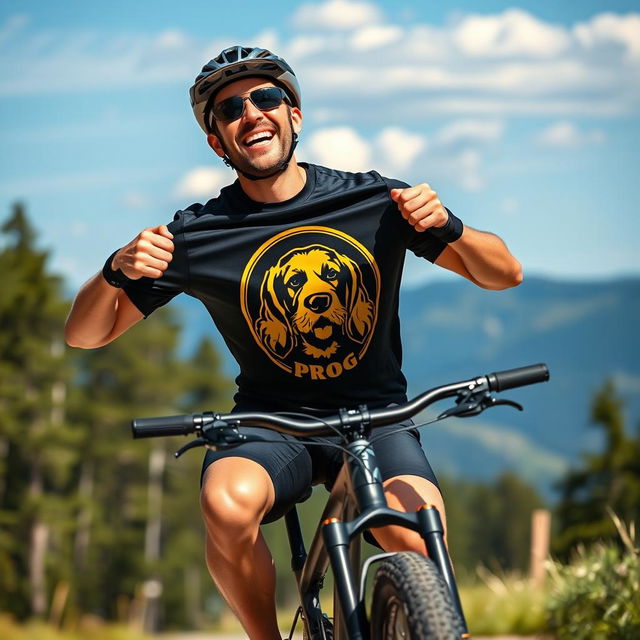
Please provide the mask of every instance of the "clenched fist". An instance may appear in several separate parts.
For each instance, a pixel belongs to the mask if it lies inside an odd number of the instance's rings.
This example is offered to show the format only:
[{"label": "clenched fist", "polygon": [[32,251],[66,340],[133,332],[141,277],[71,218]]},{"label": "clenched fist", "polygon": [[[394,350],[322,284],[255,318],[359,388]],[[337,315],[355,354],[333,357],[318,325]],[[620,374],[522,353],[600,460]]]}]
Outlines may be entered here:
[{"label": "clenched fist", "polygon": [[412,187],[401,189],[391,189],[390,194],[393,201],[397,203],[400,213],[419,233],[431,228],[443,228],[448,221],[449,215],[439,199],[437,194],[428,184],[424,183]]},{"label": "clenched fist", "polygon": [[174,249],[173,238],[166,225],[161,225],[156,227],[146,229],[116,253],[112,261],[112,269],[115,271],[119,269],[131,280],[136,280],[143,277],[158,278],[162,276],[172,259],[172,254]]}]

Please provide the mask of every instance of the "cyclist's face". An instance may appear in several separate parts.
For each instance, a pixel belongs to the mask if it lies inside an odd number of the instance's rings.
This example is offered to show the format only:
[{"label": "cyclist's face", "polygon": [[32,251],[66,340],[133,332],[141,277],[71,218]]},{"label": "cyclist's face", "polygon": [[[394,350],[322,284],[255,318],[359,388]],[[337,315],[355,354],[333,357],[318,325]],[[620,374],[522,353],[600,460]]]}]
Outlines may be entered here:
[{"label": "cyclist's face", "polygon": [[[219,135],[209,134],[208,143],[221,158],[226,151],[234,164],[243,171],[254,174],[271,172],[280,163],[285,160],[289,152],[294,132],[300,132],[302,115],[299,109],[283,103],[273,110],[261,111],[248,98],[244,103],[244,109],[241,117],[230,122],[215,122]],[[263,78],[244,78],[226,86],[216,95],[215,102],[219,102],[233,96],[247,97],[250,92],[256,89],[276,86]]]}]

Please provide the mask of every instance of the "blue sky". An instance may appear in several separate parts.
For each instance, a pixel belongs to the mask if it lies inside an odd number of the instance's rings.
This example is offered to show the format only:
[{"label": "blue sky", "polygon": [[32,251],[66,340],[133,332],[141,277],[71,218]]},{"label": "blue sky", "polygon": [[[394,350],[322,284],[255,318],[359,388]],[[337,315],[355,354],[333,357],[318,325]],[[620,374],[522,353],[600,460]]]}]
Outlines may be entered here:
[{"label": "blue sky", "polygon": [[[100,268],[106,256],[145,227],[170,220],[175,209],[212,197],[235,176],[210,152],[190,110],[186,91],[204,62],[232,43],[265,46],[286,57],[299,75],[303,91],[304,132],[297,158],[349,170],[375,169],[408,182],[428,181],[465,223],[500,234],[523,263],[525,274],[588,279],[640,273],[639,243],[640,53],[640,6],[637,2],[460,2],[456,3],[331,0],[324,2],[126,2],[94,3],[70,1],[60,3],[5,0],[0,8],[0,208],[4,218],[12,202],[23,199],[40,234],[40,242],[51,249],[53,266],[75,287]],[[437,269],[410,259],[405,279],[410,284],[442,276]]]}]

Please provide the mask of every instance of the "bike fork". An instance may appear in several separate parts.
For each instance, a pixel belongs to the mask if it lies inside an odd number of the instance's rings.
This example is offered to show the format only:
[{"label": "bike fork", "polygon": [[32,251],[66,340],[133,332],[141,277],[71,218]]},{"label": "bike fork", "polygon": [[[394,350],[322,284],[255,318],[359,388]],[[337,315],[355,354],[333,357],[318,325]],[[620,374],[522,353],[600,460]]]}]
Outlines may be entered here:
[{"label": "bike fork", "polygon": [[350,541],[346,526],[343,522],[336,518],[331,518],[323,524],[323,535],[325,544],[331,564],[341,609],[349,640],[368,640],[367,625],[363,602],[359,600],[358,589],[350,566],[349,547]]},{"label": "bike fork", "polygon": [[433,561],[443,578],[449,590],[455,608],[464,628],[463,638],[469,637],[467,624],[464,616],[450,558],[444,542],[444,530],[438,510],[435,506],[425,504],[417,512],[420,531],[424,540],[429,558]]}]

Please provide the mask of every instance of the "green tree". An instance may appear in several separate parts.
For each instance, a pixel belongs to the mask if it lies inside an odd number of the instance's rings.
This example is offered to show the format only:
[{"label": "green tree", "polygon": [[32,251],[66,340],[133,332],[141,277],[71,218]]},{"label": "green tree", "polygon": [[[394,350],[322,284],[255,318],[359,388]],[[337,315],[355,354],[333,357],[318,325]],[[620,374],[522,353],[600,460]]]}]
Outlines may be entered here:
[{"label": "green tree", "polygon": [[507,470],[489,484],[473,482],[461,479],[453,480],[445,478],[441,480],[447,511],[449,545],[456,568],[464,574],[471,574],[479,564],[496,571],[527,571],[529,566],[531,516],[534,510],[543,507],[543,501],[534,488],[527,484],[515,473]]},{"label": "green tree", "polygon": [[168,309],[155,312],[154,317],[135,326],[112,343],[99,349],[76,352],[77,372],[71,409],[74,421],[83,426],[82,458],[77,469],[77,522],[73,545],[74,568],[78,575],[73,596],[80,610],[89,610],[108,617],[115,617],[118,599],[134,597],[136,589],[155,573],[159,562],[162,524],[162,505],[166,444],[163,440],[133,441],[128,425],[135,416],[172,414],[183,392],[177,349],[179,327]]},{"label": "green tree", "polygon": [[562,497],[557,507],[558,533],[555,538],[553,548],[561,557],[566,557],[571,549],[579,543],[589,543],[602,539],[617,540],[616,529],[607,509],[613,510],[622,520],[639,522],[640,516],[640,435],[630,437],[625,430],[624,403],[610,379],[595,394],[591,409],[591,423],[602,431],[604,448],[601,453],[583,455],[582,465],[570,471],[560,483]]},{"label": "green tree", "polygon": [[63,554],[46,555],[51,549],[60,550],[69,518],[68,504],[59,497],[68,481],[74,460],[74,445],[77,435],[69,426],[66,415],[66,398],[69,370],[61,336],[66,308],[61,292],[61,280],[47,272],[48,252],[38,249],[35,244],[36,235],[27,218],[24,205],[17,203],[1,229],[5,237],[0,255],[0,265],[5,281],[0,291],[0,377],[2,384],[0,395],[0,463],[4,480],[0,486],[0,513],[8,535],[0,537],[0,607],[9,609],[18,615],[44,616],[48,605],[47,562],[54,573],[64,562]]},{"label": "green tree", "polygon": [[[165,624],[182,628],[200,628],[205,615],[203,611],[205,601],[210,602],[207,594],[216,593],[204,560],[204,547],[205,531],[199,509],[199,485],[204,449],[189,452],[178,460],[170,459],[166,468],[164,534],[167,544],[162,557],[161,574],[164,587],[162,599],[162,617]],[[221,359],[210,338],[203,338],[190,358],[182,362],[180,366],[183,394],[177,406],[182,413],[193,413],[207,411],[223,412],[230,409],[232,386],[223,373]],[[185,443],[185,438],[174,438],[166,444],[176,450]],[[219,596],[216,600],[216,610],[222,605]]]}]

